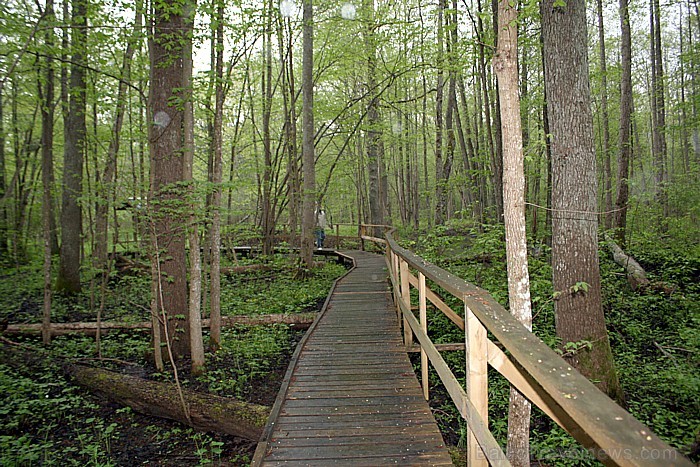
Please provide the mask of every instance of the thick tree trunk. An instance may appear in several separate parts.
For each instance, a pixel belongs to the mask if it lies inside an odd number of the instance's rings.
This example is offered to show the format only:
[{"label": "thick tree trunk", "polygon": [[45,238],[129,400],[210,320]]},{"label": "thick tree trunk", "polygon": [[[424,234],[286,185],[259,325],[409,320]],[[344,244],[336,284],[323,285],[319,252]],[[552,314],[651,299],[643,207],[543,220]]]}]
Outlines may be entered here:
[{"label": "thick tree trunk", "polygon": [[179,184],[183,179],[183,110],[176,104],[183,99],[182,51],[185,29],[182,14],[173,14],[173,7],[177,12],[175,2],[171,0],[170,4],[159,2],[155,3],[154,34],[151,44],[151,83],[149,101],[149,114],[152,121],[150,127],[151,171],[151,192],[149,196],[152,224],[152,232],[154,296],[154,312],[167,326],[162,331],[160,341],[165,342],[166,334],[176,358],[190,354],[190,346],[187,295],[185,240],[185,225],[187,217],[182,211],[181,204],[184,192]]},{"label": "thick tree trunk", "polygon": [[71,21],[71,44],[72,52],[70,82],[70,99],[68,117],[66,127],[64,152],[63,191],[61,218],[61,242],[59,271],[55,289],[70,294],[80,292],[81,288],[80,278],[82,221],[82,214],[79,199],[82,195],[83,162],[86,142],[86,71],[85,64],[87,33],[87,2],[83,0],[74,0]]},{"label": "thick tree trunk", "polygon": [[[508,0],[500,0],[498,4],[498,23],[504,26],[499,28],[497,54],[494,60],[494,67],[498,80],[499,98],[504,159],[503,164],[503,192],[509,298],[510,311],[527,329],[532,330],[532,317],[528,268],[525,211],[525,189],[524,160],[518,84],[517,49],[517,9],[510,6]],[[511,386],[508,422],[507,456],[513,466],[530,466],[529,437],[531,403],[515,388]]]},{"label": "thick tree trunk", "polygon": [[[269,407],[242,402],[234,399],[185,390],[180,393],[174,384],[152,381],[96,368],[74,365],[69,365],[66,370],[76,383],[117,403],[128,406],[139,413],[174,420],[199,430],[223,433],[257,441],[267,420],[270,411]],[[187,410],[183,410],[183,400]]]},{"label": "thick tree trunk", "polygon": [[592,342],[592,348],[575,354],[569,361],[585,376],[596,381],[602,390],[618,401],[624,398],[614,366],[602,308],[597,229],[597,181],[587,55],[586,4],[585,0],[571,0],[564,5],[554,0],[545,0],[542,4],[542,33],[544,45],[545,83],[550,124],[552,160],[552,254],[553,286],[558,295],[555,304],[555,321],[557,336],[561,338],[563,344],[585,340]]}]

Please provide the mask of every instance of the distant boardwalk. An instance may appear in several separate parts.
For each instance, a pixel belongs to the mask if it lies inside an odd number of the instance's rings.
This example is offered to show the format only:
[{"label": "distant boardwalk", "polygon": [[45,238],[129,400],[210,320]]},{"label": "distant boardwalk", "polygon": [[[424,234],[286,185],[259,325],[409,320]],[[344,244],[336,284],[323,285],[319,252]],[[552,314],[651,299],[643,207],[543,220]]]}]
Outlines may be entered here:
[{"label": "distant boardwalk", "polygon": [[300,345],[291,364],[253,461],[254,466],[296,465],[301,466],[371,466],[390,465],[413,466],[453,465],[404,349],[394,307],[387,287],[385,261],[382,256],[358,251],[344,252],[355,260],[356,268],[338,282],[325,310]]}]

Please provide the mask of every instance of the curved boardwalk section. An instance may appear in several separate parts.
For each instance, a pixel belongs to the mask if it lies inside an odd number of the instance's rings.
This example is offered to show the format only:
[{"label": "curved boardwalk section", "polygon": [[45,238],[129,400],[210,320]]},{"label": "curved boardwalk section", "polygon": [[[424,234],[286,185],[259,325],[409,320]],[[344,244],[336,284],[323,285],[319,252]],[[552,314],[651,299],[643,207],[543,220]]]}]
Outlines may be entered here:
[{"label": "curved boardwalk section", "polygon": [[399,465],[406,466],[453,465],[430,409],[425,401],[402,342],[396,315],[387,286],[385,262],[383,256],[357,251],[343,253],[354,259],[355,268],[337,283],[322,312],[297,349],[253,460],[253,466],[297,465],[302,466],[326,466],[333,465],[362,466]]}]

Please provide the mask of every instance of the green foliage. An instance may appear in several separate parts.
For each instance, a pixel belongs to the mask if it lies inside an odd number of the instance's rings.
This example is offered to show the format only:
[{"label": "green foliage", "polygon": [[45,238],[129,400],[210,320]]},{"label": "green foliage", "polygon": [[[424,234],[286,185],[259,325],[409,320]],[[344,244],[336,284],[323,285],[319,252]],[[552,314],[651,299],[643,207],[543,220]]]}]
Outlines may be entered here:
[{"label": "green foliage", "polygon": [[268,271],[253,271],[244,275],[232,276],[224,279],[222,286],[222,315],[249,315],[299,312],[314,309],[319,301],[325,300],[333,280],[345,272],[345,268],[339,264],[328,263],[322,268],[315,269],[303,280],[295,279],[296,269],[285,258],[277,257],[273,263],[276,272],[272,274]]}]

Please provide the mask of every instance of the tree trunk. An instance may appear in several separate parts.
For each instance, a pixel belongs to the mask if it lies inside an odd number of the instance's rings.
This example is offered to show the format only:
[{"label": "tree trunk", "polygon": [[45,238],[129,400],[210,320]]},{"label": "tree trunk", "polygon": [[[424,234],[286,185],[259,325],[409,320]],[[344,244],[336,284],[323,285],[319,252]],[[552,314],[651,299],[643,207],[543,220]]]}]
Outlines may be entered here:
[{"label": "tree trunk", "polygon": [[[525,213],[525,191],[524,160],[518,83],[517,46],[517,9],[509,5],[508,0],[500,0],[498,4],[498,23],[503,26],[498,29],[498,45],[494,62],[494,67],[498,80],[498,84],[504,160],[503,167],[503,192],[509,299],[510,311],[528,330],[532,330],[532,318],[528,267]],[[507,456],[513,466],[530,466],[529,437],[531,403],[515,388],[511,386],[508,422],[508,435]]]},{"label": "tree trunk", "polygon": [[216,351],[220,347],[221,333],[221,195],[223,172],[223,114],[224,96],[223,81],[224,39],[224,2],[220,0],[217,3],[216,21],[217,19],[216,38],[215,69],[216,78],[215,91],[215,112],[214,116],[213,141],[214,156],[213,165],[213,190],[211,199],[212,221],[210,229],[210,312],[211,325],[210,332],[210,349]]},{"label": "tree trunk", "polygon": [[96,268],[106,274],[108,263],[108,220],[109,206],[115,191],[114,187],[120,143],[121,132],[126,111],[127,97],[127,84],[131,76],[131,63],[136,47],[136,42],[141,33],[142,23],[142,5],[139,1],[135,7],[134,29],[127,41],[127,45],[123,58],[121,77],[118,86],[116,107],[111,137],[107,153],[107,158],[101,180],[101,188],[96,202],[95,219],[95,243],[94,264]]},{"label": "tree trunk", "polygon": [[604,170],[603,174],[604,186],[604,212],[603,217],[605,229],[611,229],[613,224],[612,197],[612,176],[610,150],[610,140],[609,121],[607,97],[607,71],[603,9],[603,4],[602,0],[596,0],[598,24],[598,32],[600,63],[601,83],[601,105],[603,157]]},{"label": "tree trunk", "polygon": [[[259,438],[266,423],[270,408],[233,399],[182,389],[181,394],[174,384],[147,380],[102,369],[75,365],[69,365],[66,370],[75,383],[115,402],[130,407],[137,412],[152,416],[174,420],[199,430],[223,433],[255,441]],[[183,399],[186,410],[183,410]]]},{"label": "tree trunk", "polygon": [[70,96],[68,118],[65,135],[64,154],[63,188],[61,218],[61,241],[59,270],[56,285],[58,291],[70,294],[77,293],[81,291],[80,274],[81,255],[82,215],[79,199],[82,195],[82,177],[86,138],[86,70],[85,66],[87,37],[87,2],[83,0],[74,0],[71,21],[71,45],[72,51],[70,81]]},{"label": "tree trunk", "polygon": [[[656,197],[662,207],[663,218],[668,217],[668,199],[666,191],[666,184],[667,170],[666,165],[667,147],[666,142],[664,71],[661,44],[660,8],[659,0],[650,0],[650,25],[651,47],[651,85],[652,131],[652,150],[656,189]],[[662,228],[666,224],[662,221]]]},{"label": "tree trunk", "polygon": [[618,401],[623,401],[623,394],[616,373],[608,339],[602,307],[597,231],[597,181],[587,55],[586,2],[582,0],[572,0],[563,5],[555,0],[545,0],[542,4],[542,33],[544,44],[545,84],[550,122],[552,161],[552,256],[553,284],[557,297],[555,304],[555,317],[556,331],[563,344],[585,340],[592,343],[592,348],[578,353],[569,360],[579,371],[590,379],[597,381],[600,388]]},{"label": "tree trunk", "polygon": [[202,275],[202,266],[197,209],[199,205],[196,200],[193,178],[193,168],[195,145],[194,141],[195,125],[194,119],[192,74],[193,68],[193,55],[192,46],[196,7],[196,2],[186,2],[183,8],[183,19],[186,30],[183,46],[183,60],[182,77],[185,96],[183,122],[184,137],[183,158],[183,170],[182,179],[188,182],[188,194],[190,209],[190,215],[188,224],[189,250],[189,297],[188,302],[189,342],[191,358],[191,374],[196,375],[203,374],[205,361],[201,321]]},{"label": "tree trunk", "polygon": [[[42,101],[42,134],[41,138],[42,154],[42,182],[43,186],[42,209],[43,243],[44,261],[43,265],[44,283],[44,297],[42,323],[42,340],[45,346],[51,342],[50,324],[51,326],[52,278],[51,221],[52,215],[53,165],[54,98],[55,93],[54,84],[54,66],[51,54],[47,54],[44,64],[45,68],[44,86],[39,82],[39,94]],[[53,0],[46,0],[46,19],[49,24],[46,31],[45,43],[50,50],[54,44],[53,22],[55,21]],[[4,192],[4,166],[2,176],[2,188]],[[4,145],[4,136],[0,144]],[[3,118],[0,110],[0,120]]]},{"label": "tree trunk", "polygon": [[[369,190],[370,223],[376,226],[384,224],[384,206],[382,202],[382,178],[384,171],[381,167],[384,163],[381,154],[381,136],[379,106],[379,94],[376,81],[376,42],[374,12],[374,5],[365,1],[364,4],[367,15],[364,36],[364,42],[367,55],[367,73],[368,101],[366,138]],[[378,227],[373,227],[373,236],[382,237],[382,229]]]},{"label": "tree trunk", "polygon": [[276,13],[272,9],[272,1],[270,0],[264,3],[265,19],[265,31],[263,43],[264,60],[262,77],[263,77],[262,132],[263,137],[264,157],[263,182],[262,189],[262,217],[261,222],[263,238],[263,254],[267,255],[271,254],[274,234],[274,222],[272,192],[272,147],[270,123],[272,108],[272,83],[273,79],[272,72],[272,15]]},{"label": "tree trunk", "polygon": [[[187,294],[185,240],[185,226],[188,218],[182,211],[180,204],[184,193],[178,183],[182,182],[184,170],[183,151],[183,112],[177,103],[183,101],[183,48],[185,31],[181,9],[173,1],[154,3],[154,34],[151,43],[151,83],[149,101],[150,124],[151,174],[151,190],[149,201],[152,226],[152,257],[154,288],[154,314],[162,319],[160,341],[171,347],[175,358],[189,355],[190,345]],[[172,13],[179,10],[179,14]]]},{"label": "tree trunk", "polygon": [[625,245],[627,219],[627,213],[629,198],[629,183],[628,183],[632,144],[631,137],[632,89],[632,82],[631,73],[632,63],[631,32],[628,5],[628,0],[619,0],[619,9],[621,29],[620,50],[620,65],[621,69],[620,90],[619,145],[618,168],[618,181],[614,221],[615,237],[621,245]]},{"label": "tree trunk", "polygon": [[302,129],[303,199],[301,253],[301,259],[305,268],[310,269],[313,265],[313,250],[315,221],[314,220],[316,182],[315,181],[314,121],[313,108],[313,7],[312,0],[303,0],[303,47],[302,70],[302,93],[303,97],[302,110]]}]

